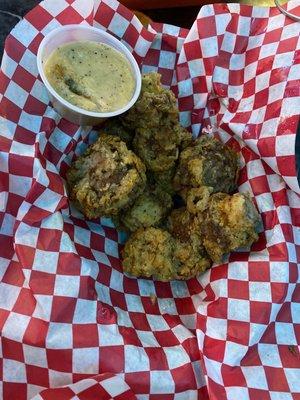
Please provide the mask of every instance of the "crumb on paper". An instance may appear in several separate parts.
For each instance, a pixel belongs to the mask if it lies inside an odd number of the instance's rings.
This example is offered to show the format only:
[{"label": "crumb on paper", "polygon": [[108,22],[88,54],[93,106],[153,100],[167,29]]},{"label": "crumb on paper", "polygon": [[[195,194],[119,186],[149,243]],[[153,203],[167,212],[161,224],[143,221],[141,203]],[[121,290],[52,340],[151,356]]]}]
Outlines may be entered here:
[{"label": "crumb on paper", "polygon": [[157,296],[155,294],[151,294],[150,297],[152,305],[155,305],[157,302]]},{"label": "crumb on paper", "polygon": [[290,352],[291,353],[295,356],[299,356],[299,354],[297,350],[297,346],[290,345],[289,347],[288,345],[288,349]]}]

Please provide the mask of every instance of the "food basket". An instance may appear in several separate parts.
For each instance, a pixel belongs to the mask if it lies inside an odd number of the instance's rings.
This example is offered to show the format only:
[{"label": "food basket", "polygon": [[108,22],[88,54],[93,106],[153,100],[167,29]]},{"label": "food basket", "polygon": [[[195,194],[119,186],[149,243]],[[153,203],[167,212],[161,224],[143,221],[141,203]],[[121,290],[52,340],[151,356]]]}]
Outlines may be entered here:
[{"label": "food basket", "polygon": [[[299,41],[300,25],[282,14],[276,7],[264,8],[235,4],[216,4],[203,6],[190,30],[154,22],[146,29],[128,8],[114,0],[44,0],[12,30],[6,41],[0,75],[0,277],[0,329],[1,333],[0,396],[3,400],[95,399],[184,400],[204,399],[219,400],[288,400],[300,398],[299,360],[300,320],[299,266],[300,260],[300,191],[296,176],[295,157],[295,141],[300,109],[299,85],[300,57]],[[38,46],[44,36],[57,26],[70,23],[92,25],[115,35],[132,51],[143,72],[158,71],[162,76],[162,83],[177,95],[181,124],[195,136],[211,133],[241,153],[241,173],[238,191],[251,193],[263,220],[259,241],[250,248],[236,251],[202,275],[189,281],[156,282],[150,279],[137,279],[124,275],[119,256],[125,238],[108,219],[88,221],[69,203],[64,179],[71,161],[96,139],[98,133],[90,127],[80,127],[63,120],[52,108],[37,72],[36,57]],[[284,5],[287,10],[299,11],[298,2],[293,0]]]}]

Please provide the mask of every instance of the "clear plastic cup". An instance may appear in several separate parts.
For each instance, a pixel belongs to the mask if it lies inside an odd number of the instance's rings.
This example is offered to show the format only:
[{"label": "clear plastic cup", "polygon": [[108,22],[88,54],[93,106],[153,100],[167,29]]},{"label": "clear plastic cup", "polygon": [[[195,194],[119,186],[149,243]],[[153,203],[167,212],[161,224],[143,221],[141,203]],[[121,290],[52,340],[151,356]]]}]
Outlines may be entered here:
[{"label": "clear plastic cup", "polygon": [[[50,32],[42,41],[39,47],[37,57],[37,64],[39,73],[48,93],[53,106],[61,116],[70,121],[79,125],[97,125],[108,118],[122,114],[131,108],[138,99],[141,89],[141,74],[137,63],[130,51],[117,39],[108,33],[100,29],[86,26],[76,25],[65,25]],[[123,108],[110,112],[94,112],[85,110],[70,103],[59,95],[50,84],[44,72],[44,65],[48,58],[59,46],[76,41],[92,41],[108,45],[123,54],[130,63],[135,81],[135,90],[131,99]]]}]

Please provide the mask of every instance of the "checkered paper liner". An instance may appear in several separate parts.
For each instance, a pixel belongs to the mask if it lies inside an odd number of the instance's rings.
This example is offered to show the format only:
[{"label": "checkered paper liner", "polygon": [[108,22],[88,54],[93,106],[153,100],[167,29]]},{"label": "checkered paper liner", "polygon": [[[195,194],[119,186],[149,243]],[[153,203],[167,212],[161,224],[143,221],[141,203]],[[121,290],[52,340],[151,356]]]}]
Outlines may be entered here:
[{"label": "checkered paper liner", "polygon": [[[41,3],[20,22],[7,38],[0,75],[0,330],[0,398],[4,400],[94,399],[187,400],[202,399],[227,400],[281,400],[300,399],[300,290],[298,284],[300,256],[300,191],[296,180],[294,145],[300,107],[299,87],[300,65],[299,24],[288,19],[275,8],[262,8],[233,4],[204,6],[190,31],[168,25],[154,24],[146,30],[131,12],[114,0],[47,1]],[[63,178],[70,162],[98,136],[93,130],[76,126],[60,118],[50,105],[36,66],[37,48],[44,35],[56,27],[68,23],[90,24],[109,31],[122,40],[132,51],[144,72],[160,71],[165,86],[172,88],[178,98],[181,122],[197,136],[202,128],[216,134],[230,146],[240,151],[242,161],[239,191],[250,191],[262,216],[264,227],[258,243],[229,255],[223,264],[215,266],[200,277],[184,282],[163,283],[129,277],[123,274],[119,254],[125,237],[107,219],[87,221],[68,201]],[[298,2],[289,2],[287,8],[292,11]]]}]

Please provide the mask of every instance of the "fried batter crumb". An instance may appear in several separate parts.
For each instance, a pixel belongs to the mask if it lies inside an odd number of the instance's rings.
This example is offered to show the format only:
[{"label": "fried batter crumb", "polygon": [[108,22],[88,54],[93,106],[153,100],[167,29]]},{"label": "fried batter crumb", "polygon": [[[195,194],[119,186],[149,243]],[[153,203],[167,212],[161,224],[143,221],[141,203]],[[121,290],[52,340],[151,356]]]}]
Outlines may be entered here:
[{"label": "fried batter crumb", "polygon": [[152,294],[151,293],[150,298],[152,305],[155,305],[157,302],[157,296],[154,294]]}]

